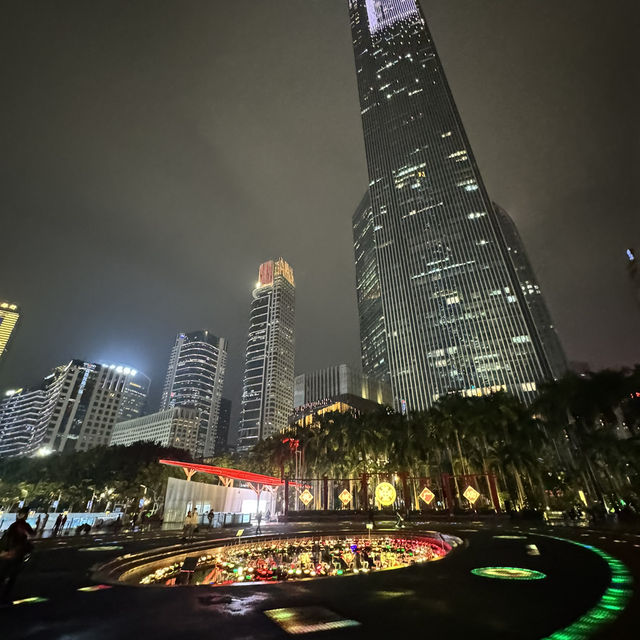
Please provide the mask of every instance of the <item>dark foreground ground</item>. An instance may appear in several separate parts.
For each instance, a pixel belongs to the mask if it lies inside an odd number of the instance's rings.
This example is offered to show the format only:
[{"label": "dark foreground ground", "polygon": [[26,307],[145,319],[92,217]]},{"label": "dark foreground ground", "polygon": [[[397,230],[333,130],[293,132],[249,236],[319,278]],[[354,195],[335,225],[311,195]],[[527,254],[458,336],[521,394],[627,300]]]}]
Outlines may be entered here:
[{"label": "dark foreground ground", "polygon": [[[275,584],[251,584],[229,587],[140,587],[119,585],[91,592],[77,590],[97,583],[91,577],[93,568],[120,555],[179,543],[176,533],[126,534],[43,541],[18,580],[13,596],[15,600],[39,597],[47,600],[18,603],[0,610],[0,638],[87,640],[126,638],[179,639],[212,638],[228,640],[290,637],[282,626],[292,622],[305,638],[393,638],[538,639],[553,636],[554,640],[586,638],[640,638],[640,598],[634,589],[640,578],[640,533],[544,527],[518,529],[510,525],[469,522],[455,524],[429,523],[415,525],[408,530],[437,530],[459,536],[465,542],[446,559],[409,568],[364,575]],[[546,579],[534,581],[493,580],[470,574],[471,569],[489,566],[527,567],[547,574]],[[620,613],[615,604],[604,612],[613,622],[598,625],[598,616],[585,619],[584,615],[601,601],[606,588],[633,589],[631,599]],[[632,574],[634,585],[611,584],[610,565],[599,554],[568,539],[599,548],[623,562]],[[265,528],[265,534],[319,532],[324,525],[299,523]],[[295,612],[264,613],[282,608],[300,608]],[[526,539],[495,538],[507,534],[525,535]],[[117,544],[121,549],[86,549]],[[535,544],[540,555],[531,555],[530,544]],[[214,530],[211,538],[230,534]],[[352,526],[362,532],[362,523]]]}]

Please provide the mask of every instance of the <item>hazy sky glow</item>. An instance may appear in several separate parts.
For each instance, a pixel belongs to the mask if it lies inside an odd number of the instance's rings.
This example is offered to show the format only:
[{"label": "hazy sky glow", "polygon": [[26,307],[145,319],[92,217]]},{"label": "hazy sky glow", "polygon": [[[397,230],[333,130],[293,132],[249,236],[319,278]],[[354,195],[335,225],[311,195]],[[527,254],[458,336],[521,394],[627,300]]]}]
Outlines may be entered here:
[{"label": "hazy sky glow", "polygon": [[[206,328],[230,340],[226,394],[238,406],[251,291],[261,262],[281,255],[294,267],[297,290],[297,372],[359,359],[350,219],[367,182],[346,0],[150,1],[60,2],[9,4],[0,25],[3,116],[0,122],[1,165],[0,296],[22,304],[23,322],[0,373],[0,389],[34,383],[52,367],[73,357],[126,364],[151,375],[153,396],[157,401],[175,332]],[[569,358],[610,367],[640,361],[640,316],[625,271],[627,246],[640,246],[638,129],[635,98],[639,94],[636,1],[430,0],[422,3],[491,197],[513,215],[523,235]]]}]

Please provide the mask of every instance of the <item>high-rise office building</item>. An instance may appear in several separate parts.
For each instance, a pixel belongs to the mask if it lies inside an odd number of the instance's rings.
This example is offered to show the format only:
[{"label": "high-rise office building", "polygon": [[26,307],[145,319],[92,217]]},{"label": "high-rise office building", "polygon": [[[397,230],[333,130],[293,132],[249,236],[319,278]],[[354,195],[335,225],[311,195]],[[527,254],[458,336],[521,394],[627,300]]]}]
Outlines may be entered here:
[{"label": "high-rise office building", "polygon": [[640,269],[638,266],[639,256],[633,247],[626,249],[627,265],[628,274],[635,292],[637,301],[640,303]]},{"label": "high-rise office building", "polygon": [[228,439],[230,426],[232,402],[226,398],[222,398],[221,400],[216,437],[216,442],[215,451],[217,455],[227,452],[229,449]]},{"label": "high-rise office building", "polygon": [[[83,451],[99,445],[108,445],[113,428],[119,416],[126,414],[128,410],[144,404],[146,397],[139,398],[140,388],[148,389],[149,381],[148,376],[128,367],[91,363],[76,359],[56,369],[46,377],[40,387],[11,394],[5,400],[0,411],[0,455],[31,455],[40,449],[52,451]],[[132,384],[137,380],[141,381],[139,385]]]},{"label": "high-rise office building", "polygon": [[0,300],[0,360],[1,360],[7,349],[8,344],[14,332],[20,316],[20,310],[17,304],[11,302]]},{"label": "high-rise office building", "polygon": [[123,392],[122,400],[116,418],[116,422],[131,420],[145,415],[149,390],[151,381],[146,375],[131,368],[122,367],[126,375],[127,370],[134,375],[129,376],[125,385]]},{"label": "high-rise office building", "polygon": [[334,366],[296,376],[294,380],[294,407],[299,408],[306,404],[319,402],[345,395],[349,395],[366,399],[381,405],[391,405],[393,401],[390,386],[381,380],[362,374],[360,370],[345,364]]},{"label": "high-rise office building", "polygon": [[513,219],[504,209],[494,203],[494,208],[497,220],[507,244],[507,248],[523,295],[533,319],[534,325],[552,371],[553,377],[557,379],[566,373],[568,366],[565,354],[554,326],[552,319],[526,251],[524,244]]},{"label": "high-rise office building", "polygon": [[119,445],[127,446],[138,442],[151,442],[163,446],[180,448],[188,451],[195,457],[200,418],[198,410],[193,408],[176,407],[117,423],[114,427],[110,441],[110,446]]},{"label": "high-rise office building", "polygon": [[59,397],[64,381],[64,374],[61,369],[57,369],[44,379],[40,386],[30,389],[20,389],[8,391],[0,403],[0,457],[23,456],[33,455],[47,448],[43,446],[46,436],[46,431]]},{"label": "high-rise office building", "polygon": [[216,336],[207,330],[200,330],[187,333],[179,333],[171,353],[167,375],[162,395],[161,410],[177,407],[190,407],[199,410],[200,420],[196,449],[196,457],[200,458],[214,455],[215,451],[216,434],[223,388],[227,356],[227,340]]},{"label": "high-rise office building", "polygon": [[134,369],[122,366],[91,363],[76,359],[64,366],[56,369],[55,375],[62,378],[61,388],[51,418],[48,422],[43,446],[55,451],[83,451],[97,446],[109,444],[113,428],[116,422],[123,403],[135,404],[138,398],[130,399],[131,381],[140,378],[148,385],[148,378]]},{"label": "high-rise office building", "polygon": [[295,283],[292,269],[283,258],[263,263],[260,267],[258,283],[253,291],[250,314],[250,323],[247,348],[238,444],[238,450],[246,450],[259,441],[286,428],[288,424],[288,417],[293,408],[293,395],[295,344]]},{"label": "high-rise office building", "polygon": [[454,391],[471,396],[506,390],[528,402],[536,392],[538,382],[552,375],[471,149],[426,22],[415,0],[348,0],[369,179],[370,204],[365,198],[353,217],[364,373],[390,381],[397,410],[420,410],[428,407],[440,396]]}]

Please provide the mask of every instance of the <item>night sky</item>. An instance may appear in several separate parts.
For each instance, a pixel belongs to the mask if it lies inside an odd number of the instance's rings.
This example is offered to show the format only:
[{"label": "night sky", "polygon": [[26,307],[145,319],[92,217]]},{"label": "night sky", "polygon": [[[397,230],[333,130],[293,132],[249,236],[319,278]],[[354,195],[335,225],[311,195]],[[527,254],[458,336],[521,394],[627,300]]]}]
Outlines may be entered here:
[{"label": "night sky", "polygon": [[[0,183],[0,297],[21,303],[24,318],[0,371],[0,388],[34,384],[54,366],[75,358],[134,366],[153,377],[152,400],[157,403],[176,331],[207,328],[231,341],[225,393],[238,409],[251,293],[261,261],[281,255],[294,267],[297,289],[297,373],[360,359],[350,218],[366,187],[367,178],[346,0],[146,1],[58,2],[12,2],[4,7],[0,30]],[[640,363],[640,315],[626,274],[625,247],[640,246],[640,131],[637,114],[640,79],[636,41],[640,24],[636,0],[426,0],[422,3],[489,192],[518,223],[569,359],[588,361],[594,368]]]}]

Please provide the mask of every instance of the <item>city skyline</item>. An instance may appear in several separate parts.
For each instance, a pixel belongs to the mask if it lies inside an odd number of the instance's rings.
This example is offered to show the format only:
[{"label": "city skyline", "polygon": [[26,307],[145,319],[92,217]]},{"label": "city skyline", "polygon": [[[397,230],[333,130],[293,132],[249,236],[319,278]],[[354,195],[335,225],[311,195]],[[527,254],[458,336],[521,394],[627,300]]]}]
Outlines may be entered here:
[{"label": "city skyline", "polygon": [[[32,176],[48,196],[44,207],[16,181],[7,187],[8,212],[16,227],[7,229],[7,247],[0,260],[7,281],[1,295],[21,303],[23,318],[0,373],[0,388],[32,385],[56,364],[78,353],[88,361],[126,361],[149,373],[153,379],[152,396],[159,397],[165,346],[180,327],[213,326],[230,340],[230,362],[226,393],[237,400],[246,332],[245,297],[251,286],[252,265],[266,254],[286,254],[295,265],[299,291],[299,340],[297,372],[320,368],[341,361],[358,362],[358,345],[349,232],[350,218],[366,184],[345,2],[326,2],[321,9],[305,5],[305,20],[310,25],[297,36],[304,42],[317,37],[319,52],[314,58],[302,52],[286,73],[309,69],[318,76],[307,84],[296,74],[297,90],[309,93],[309,102],[294,102],[295,109],[322,104],[321,134],[276,120],[280,134],[293,131],[293,144],[268,147],[293,177],[282,190],[289,204],[274,196],[257,206],[251,183],[265,165],[260,156],[237,174],[248,197],[230,208],[202,187],[216,167],[234,177],[238,159],[233,153],[225,160],[199,147],[224,144],[218,120],[212,130],[203,111],[192,113],[195,103],[210,104],[218,89],[196,96],[190,82],[201,79],[199,70],[185,80],[191,102],[177,125],[205,127],[206,136],[189,136],[195,155],[181,154],[188,166],[198,165],[195,182],[186,182],[183,173],[167,163],[176,128],[161,142],[159,167],[146,162],[147,142],[136,136],[130,153],[117,157],[123,168],[139,166],[142,192],[155,176],[173,175],[160,207],[153,205],[109,163],[113,147],[106,143],[106,166],[99,170],[96,157],[65,145],[67,161],[55,171],[61,182],[59,190],[37,175],[48,151],[33,139],[16,154],[18,168],[43,151]],[[623,249],[640,232],[626,187],[632,162],[625,162],[625,148],[616,146],[617,127],[604,118],[611,100],[619,100],[620,83],[613,76],[605,87],[590,86],[586,94],[589,119],[571,113],[572,91],[610,59],[625,61],[620,52],[624,38],[612,40],[612,19],[588,2],[532,12],[532,3],[516,9],[503,3],[480,9],[465,1],[455,7],[423,2],[491,196],[512,214],[521,232],[570,359],[588,360],[594,367],[632,363],[640,358],[632,333],[639,319],[626,276]],[[188,261],[171,282],[160,264],[140,247],[142,237],[158,256],[166,249],[161,239],[157,247],[146,211],[158,209],[165,219],[191,208],[193,222],[202,226],[209,210],[248,212],[241,230],[230,222],[228,241],[244,242],[241,256],[222,254],[205,262]],[[101,278],[104,295],[85,285],[65,244],[44,218],[36,236],[22,235],[19,217],[29,221],[49,210],[59,218],[61,230],[74,229],[73,242],[86,247],[113,270],[112,278]],[[121,210],[132,214],[128,237],[107,251],[83,220],[107,214],[119,220]],[[246,69],[257,100],[269,118],[285,89],[265,93],[242,51],[232,48],[235,68]],[[93,102],[106,88],[91,89],[81,83],[78,94],[88,117],[78,124],[95,144],[107,130],[96,125]],[[53,246],[60,258],[49,271],[52,286],[43,292],[39,275],[29,273],[28,258],[34,251],[53,256]],[[290,221],[294,214],[306,222],[277,239],[262,232],[281,212]],[[27,113],[36,105],[23,80],[11,73],[15,105]],[[81,27],[90,15],[81,14],[68,24],[67,53],[81,44]],[[221,50],[195,49],[204,77],[230,42],[224,41]],[[216,5],[218,18],[237,30],[244,12]],[[578,13],[584,36],[572,35],[576,45],[567,53],[565,26],[575,22]],[[99,174],[124,195],[108,200],[104,210],[95,204],[105,196]],[[96,66],[99,79],[116,61],[91,54],[84,64]],[[586,44],[595,32],[607,42],[606,55],[595,57]],[[39,139],[58,136],[60,109],[50,119]],[[149,125],[155,128],[171,115],[154,102]],[[126,80],[133,82],[144,69],[145,53],[137,48],[137,61]],[[283,56],[266,42],[264,69]],[[287,156],[312,162],[314,170],[291,168]],[[260,6],[242,27],[258,32]],[[147,38],[143,47],[161,52],[174,48]],[[562,159],[552,152],[558,134],[566,137]],[[77,70],[62,71],[53,57],[53,69],[43,82]],[[128,128],[127,112],[114,109],[112,119]],[[45,23],[35,22],[34,35],[46,42]],[[80,166],[87,167],[89,180],[71,181]],[[188,56],[186,52],[169,69],[176,77]],[[313,242],[296,243],[294,238],[307,228]],[[142,16],[129,15],[134,33],[143,25]],[[284,1],[274,17],[286,17],[292,4]],[[146,87],[157,90],[170,78],[165,74]],[[535,35],[546,33],[545,48],[535,49]],[[18,133],[22,123],[17,110],[9,112]],[[481,101],[473,98],[479,84],[487,87]],[[340,198],[323,197],[328,182]],[[332,216],[320,226],[313,221],[322,212]],[[592,173],[598,173],[598,196],[594,198]],[[489,37],[494,38],[491,52],[479,45]],[[560,93],[546,107],[545,98],[560,87]],[[179,287],[193,271],[197,274],[187,288]],[[231,114],[224,111],[225,122],[236,132]],[[84,327],[68,320],[85,314]],[[274,86],[290,77],[279,71]],[[303,204],[317,200],[306,216]],[[12,245],[21,247],[24,257],[14,255]],[[165,310],[168,293],[173,299],[169,313]],[[107,22],[101,37],[109,44]],[[258,152],[268,140],[258,137]],[[332,37],[318,39],[318,29]],[[26,247],[18,238],[32,238]],[[201,236],[216,237],[213,229]],[[127,291],[121,288],[126,273]]]}]

